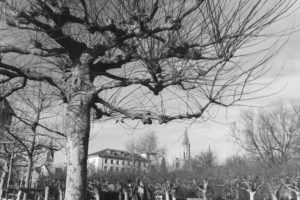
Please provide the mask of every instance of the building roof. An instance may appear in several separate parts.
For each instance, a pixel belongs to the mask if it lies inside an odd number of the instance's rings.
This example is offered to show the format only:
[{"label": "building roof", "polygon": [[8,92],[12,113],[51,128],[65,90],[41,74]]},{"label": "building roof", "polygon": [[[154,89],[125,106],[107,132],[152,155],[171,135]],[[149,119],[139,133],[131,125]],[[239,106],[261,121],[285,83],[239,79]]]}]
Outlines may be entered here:
[{"label": "building roof", "polygon": [[94,157],[96,156],[104,158],[108,158],[122,160],[133,160],[133,159],[138,161],[147,162],[147,159],[138,154],[133,154],[129,152],[121,150],[114,149],[110,149],[108,148],[100,151],[89,154],[88,157]]},{"label": "building roof", "polygon": [[182,144],[188,146],[190,146],[189,137],[188,136],[187,129],[185,129],[184,136],[183,135],[183,140]]}]

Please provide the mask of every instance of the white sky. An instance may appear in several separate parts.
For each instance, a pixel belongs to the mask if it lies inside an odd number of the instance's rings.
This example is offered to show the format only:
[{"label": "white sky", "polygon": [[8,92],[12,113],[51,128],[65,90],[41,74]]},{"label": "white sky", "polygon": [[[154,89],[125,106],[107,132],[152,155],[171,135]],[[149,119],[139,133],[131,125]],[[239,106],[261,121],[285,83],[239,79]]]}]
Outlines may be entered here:
[{"label": "white sky", "polygon": [[[185,128],[188,128],[188,132],[190,140],[192,157],[200,152],[207,150],[209,145],[216,154],[218,158],[222,161],[227,157],[236,154],[242,154],[241,150],[234,142],[230,135],[230,124],[234,122],[238,117],[240,111],[248,108],[244,107],[233,107],[228,109],[220,108],[217,117],[214,119],[217,123],[211,121],[206,123],[196,123],[186,122],[176,123],[172,122],[166,125],[154,125],[140,126],[134,130],[123,124],[118,124],[113,121],[98,123],[92,125],[89,153],[101,150],[105,148],[125,149],[125,143],[129,140],[140,136],[152,130],[156,132],[161,144],[167,146],[167,156],[169,163],[175,157],[180,155],[182,138]],[[269,63],[276,72],[283,66],[279,79],[275,83],[265,90],[263,94],[278,92],[280,93],[265,98],[249,102],[249,105],[267,106],[277,102],[280,100],[286,102],[293,101],[297,103],[300,99],[300,31],[293,34],[282,51]],[[300,25],[300,10],[298,9],[295,13],[285,20],[281,25],[286,23]],[[274,73],[271,72],[267,77],[264,77],[265,81],[274,79]],[[57,162],[62,162],[61,156],[58,156]],[[134,127],[135,123],[129,123]],[[296,6],[300,5],[298,1]]]}]

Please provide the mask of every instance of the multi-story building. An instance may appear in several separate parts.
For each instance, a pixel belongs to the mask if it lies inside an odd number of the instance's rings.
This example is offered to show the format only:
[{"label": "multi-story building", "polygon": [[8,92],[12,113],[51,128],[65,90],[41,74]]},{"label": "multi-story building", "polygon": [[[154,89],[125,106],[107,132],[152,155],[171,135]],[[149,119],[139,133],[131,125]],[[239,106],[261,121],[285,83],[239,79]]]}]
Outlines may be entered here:
[{"label": "multi-story building", "polygon": [[89,154],[88,159],[88,168],[89,174],[92,174],[97,173],[101,171],[120,172],[144,171],[146,171],[148,167],[148,160],[145,158],[137,154],[133,154],[122,150],[110,149],[105,149],[91,154]]}]

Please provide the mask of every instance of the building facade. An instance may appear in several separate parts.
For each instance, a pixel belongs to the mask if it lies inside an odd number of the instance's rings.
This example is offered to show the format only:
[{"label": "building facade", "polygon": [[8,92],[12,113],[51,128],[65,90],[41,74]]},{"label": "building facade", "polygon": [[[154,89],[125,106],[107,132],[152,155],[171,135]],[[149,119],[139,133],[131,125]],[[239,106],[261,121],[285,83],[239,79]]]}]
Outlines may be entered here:
[{"label": "building facade", "polygon": [[148,160],[145,158],[137,154],[133,154],[126,151],[119,150],[113,149],[105,149],[91,154],[89,154],[87,164],[88,162],[88,171],[90,175],[96,173],[98,173],[102,171],[107,172],[124,172],[143,171],[147,171],[148,167]]},{"label": "building facade", "polygon": [[175,170],[189,170],[191,167],[191,156],[190,143],[187,131],[187,129],[185,129],[185,131],[183,135],[182,146],[181,152],[179,157],[175,158],[174,162],[174,166]]}]

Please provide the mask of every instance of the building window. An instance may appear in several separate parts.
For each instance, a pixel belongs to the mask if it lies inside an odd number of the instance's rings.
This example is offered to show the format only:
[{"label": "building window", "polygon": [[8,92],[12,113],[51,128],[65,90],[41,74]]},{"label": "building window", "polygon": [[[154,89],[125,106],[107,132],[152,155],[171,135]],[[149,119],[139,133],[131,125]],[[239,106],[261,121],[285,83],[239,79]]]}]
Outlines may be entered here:
[{"label": "building window", "polygon": [[122,172],[126,171],[125,170],[124,166],[122,169]]},{"label": "building window", "polygon": [[128,161],[128,166],[130,166],[130,161]]},{"label": "building window", "polygon": [[148,166],[147,165],[145,161],[144,163],[144,167]]},{"label": "building window", "polygon": [[125,161],[122,161],[122,165],[125,165]]},{"label": "building window", "polygon": [[105,159],[105,163],[109,162],[108,161],[108,159]]},{"label": "building window", "polygon": [[118,161],[117,159],[116,164],[119,165],[119,160]]},{"label": "building window", "polygon": [[113,167],[110,167],[110,171],[113,172]]},{"label": "building window", "polygon": [[120,171],[119,170],[119,167],[116,167],[116,172]]},{"label": "building window", "polygon": [[104,171],[107,171],[107,166],[104,166]]},{"label": "building window", "polygon": [[113,164],[113,159],[111,159],[111,164]]}]

